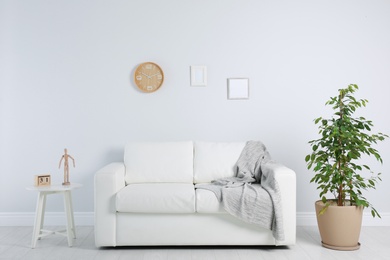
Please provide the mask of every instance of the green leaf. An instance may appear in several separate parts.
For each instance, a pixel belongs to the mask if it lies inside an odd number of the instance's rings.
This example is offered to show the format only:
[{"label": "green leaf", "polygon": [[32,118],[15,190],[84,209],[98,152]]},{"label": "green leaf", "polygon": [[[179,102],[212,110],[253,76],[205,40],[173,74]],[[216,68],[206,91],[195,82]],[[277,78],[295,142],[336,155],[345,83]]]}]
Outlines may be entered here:
[{"label": "green leaf", "polygon": [[320,118],[315,119],[314,123],[315,122],[316,125],[321,119],[322,121],[322,117],[318,117]]}]

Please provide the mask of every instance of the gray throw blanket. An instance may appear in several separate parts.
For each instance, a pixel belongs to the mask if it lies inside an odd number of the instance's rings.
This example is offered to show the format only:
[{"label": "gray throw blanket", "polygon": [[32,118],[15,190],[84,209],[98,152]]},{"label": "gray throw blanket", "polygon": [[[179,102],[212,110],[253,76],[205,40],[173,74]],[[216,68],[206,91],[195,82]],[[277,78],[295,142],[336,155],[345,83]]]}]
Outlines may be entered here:
[{"label": "gray throw blanket", "polygon": [[194,187],[201,189],[206,189],[214,192],[217,198],[228,213],[244,221],[272,230],[274,238],[278,241],[284,240],[281,202],[279,188],[273,174],[265,164],[274,164],[265,146],[261,142],[255,141],[249,141],[244,148],[237,162],[237,168],[236,177],[220,179],[212,182],[212,184],[198,184]]}]

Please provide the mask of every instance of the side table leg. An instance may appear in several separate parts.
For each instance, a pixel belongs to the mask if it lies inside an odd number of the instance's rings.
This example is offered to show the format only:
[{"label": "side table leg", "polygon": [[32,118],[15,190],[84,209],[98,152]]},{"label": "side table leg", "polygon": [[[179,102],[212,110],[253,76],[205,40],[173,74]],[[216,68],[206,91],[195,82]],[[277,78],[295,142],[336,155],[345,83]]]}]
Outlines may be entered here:
[{"label": "side table leg", "polygon": [[43,192],[39,192],[38,197],[36,209],[35,221],[34,225],[31,248],[35,248],[36,244],[37,241],[40,236],[41,232],[41,228],[43,223],[44,213],[45,204],[46,200],[46,194]]},{"label": "side table leg", "polygon": [[73,238],[75,238],[74,224],[73,213],[73,209],[71,203],[72,203],[71,198],[71,192],[69,191],[65,191],[64,194],[64,201],[65,209],[67,220],[67,234],[68,244],[70,248],[72,246]]},{"label": "side table leg", "polygon": [[71,227],[74,240],[76,237],[76,232],[74,218],[73,204],[72,201],[71,191],[68,192],[69,209],[71,222]]},{"label": "side table leg", "polygon": [[47,193],[44,193],[42,205],[41,211],[42,213],[40,224],[40,227],[38,240],[42,239],[41,238],[42,231],[44,223],[44,215],[46,211],[46,205]]}]

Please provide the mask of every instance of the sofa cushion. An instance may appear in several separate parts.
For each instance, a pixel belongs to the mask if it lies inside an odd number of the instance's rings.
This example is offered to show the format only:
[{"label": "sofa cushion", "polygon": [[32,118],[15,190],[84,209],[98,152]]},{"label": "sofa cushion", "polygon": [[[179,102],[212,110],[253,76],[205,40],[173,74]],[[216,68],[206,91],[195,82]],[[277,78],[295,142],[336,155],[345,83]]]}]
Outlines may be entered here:
[{"label": "sofa cushion", "polygon": [[204,189],[196,189],[196,212],[199,213],[213,213],[211,214],[219,213],[223,213],[227,214],[222,205],[218,200],[216,196],[212,191]]},{"label": "sofa cushion", "polygon": [[138,143],[130,143],[126,145],[125,152],[124,161],[126,168],[126,173],[125,178],[126,184],[133,183],[148,183],[153,182],[164,183],[193,183],[193,143],[189,141],[190,142],[168,142],[154,143],[150,142]]},{"label": "sofa cushion", "polygon": [[194,183],[208,183],[212,181],[217,179],[229,177],[233,177],[235,174],[236,163],[242,151],[245,146],[246,142],[232,142],[228,143],[204,142],[194,142]]},{"label": "sofa cushion", "polygon": [[146,213],[195,213],[195,193],[193,184],[179,183],[147,183],[145,184],[132,184],[128,185],[119,191],[116,195],[116,210],[119,212]]}]

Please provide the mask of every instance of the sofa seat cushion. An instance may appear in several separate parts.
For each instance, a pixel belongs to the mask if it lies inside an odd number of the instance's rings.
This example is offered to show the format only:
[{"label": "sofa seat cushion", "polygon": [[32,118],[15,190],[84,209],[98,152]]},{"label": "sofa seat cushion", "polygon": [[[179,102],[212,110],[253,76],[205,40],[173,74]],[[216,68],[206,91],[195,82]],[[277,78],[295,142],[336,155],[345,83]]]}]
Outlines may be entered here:
[{"label": "sofa seat cushion", "polygon": [[130,184],[119,191],[116,195],[116,209],[118,212],[141,213],[195,213],[195,192],[193,184],[179,183],[144,183],[142,184]]},{"label": "sofa seat cushion", "polygon": [[214,213],[212,214],[219,213],[223,213],[227,214],[222,205],[218,200],[216,196],[212,191],[204,189],[196,189],[196,212],[199,213]]}]

